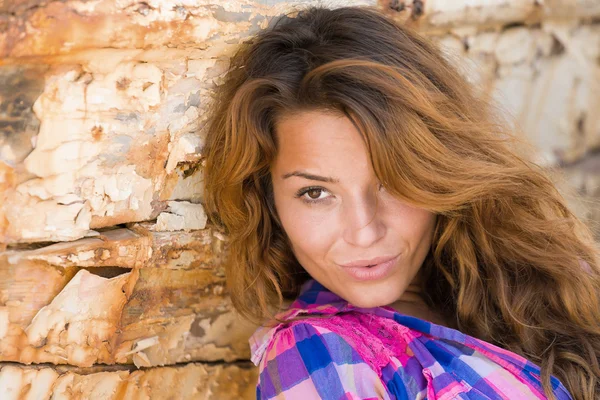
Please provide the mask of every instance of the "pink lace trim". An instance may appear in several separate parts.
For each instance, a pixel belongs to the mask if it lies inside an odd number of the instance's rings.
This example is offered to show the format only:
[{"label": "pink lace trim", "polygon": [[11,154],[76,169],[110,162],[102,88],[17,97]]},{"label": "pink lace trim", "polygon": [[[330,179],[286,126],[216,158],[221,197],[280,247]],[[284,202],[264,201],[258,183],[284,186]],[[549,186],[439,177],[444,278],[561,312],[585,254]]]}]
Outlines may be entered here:
[{"label": "pink lace trim", "polygon": [[408,357],[408,343],[420,334],[391,320],[374,315],[357,312],[348,312],[334,315],[327,319],[315,318],[309,318],[299,321],[294,321],[290,326],[309,321],[313,325],[322,327],[343,337],[365,362],[369,364],[381,378],[382,370],[390,361],[392,357],[398,358],[401,362]]}]

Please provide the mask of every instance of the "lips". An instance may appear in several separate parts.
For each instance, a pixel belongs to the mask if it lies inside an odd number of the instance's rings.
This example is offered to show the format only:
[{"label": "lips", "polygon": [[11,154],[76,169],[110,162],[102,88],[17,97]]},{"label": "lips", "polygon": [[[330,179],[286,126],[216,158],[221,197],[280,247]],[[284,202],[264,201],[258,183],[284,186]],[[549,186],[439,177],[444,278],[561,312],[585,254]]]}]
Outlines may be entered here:
[{"label": "lips", "polygon": [[[346,274],[351,277],[356,281],[374,281],[378,280],[380,281],[388,278],[396,269],[400,255],[392,257],[381,257],[368,260],[360,260],[344,264],[342,270]],[[371,264],[375,264],[372,266],[367,266]]]},{"label": "lips", "polygon": [[373,267],[380,264],[387,262],[395,258],[398,255],[393,255],[391,256],[383,256],[370,259],[366,259],[358,260],[347,263],[339,264],[340,266],[350,268],[362,268]]}]

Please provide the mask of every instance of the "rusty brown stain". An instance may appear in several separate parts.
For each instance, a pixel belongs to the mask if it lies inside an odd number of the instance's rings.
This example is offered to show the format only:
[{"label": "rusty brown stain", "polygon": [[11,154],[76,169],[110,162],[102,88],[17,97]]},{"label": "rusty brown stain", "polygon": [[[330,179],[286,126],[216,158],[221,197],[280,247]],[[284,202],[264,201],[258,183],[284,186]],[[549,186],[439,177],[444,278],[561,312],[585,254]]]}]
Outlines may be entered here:
[{"label": "rusty brown stain", "polygon": [[213,237],[207,244],[205,238],[199,237],[195,238],[192,233],[191,241],[186,241],[183,245],[174,240],[167,241],[157,240],[152,245],[153,250],[151,260],[148,260],[148,267],[155,268],[172,268],[173,260],[177,260],[184,252],[194,253],[192,260],[184,265],[178,265],[176,269],[211,269],[215,270],[222,265],[225,253],[221,247],[224,247],[221,241]]},{"label": "rusty brown stain", "polygon": [[34,103],[43,91],[45,82],[45,75],[49,66],[25,65],[5,65],[0,67],[0,141],[4,140],[4,144],[10,147],[16,162],[22,161],[33,149],[32,138],[38,132],[40,123],[32,108]]},{"label": "rusty brown stain", "polygon": [[408,2],[405,0],[380,0],[379,5],[384,13],[389,14],[394,20],[411,27],[418,29],[422,22],[425,11],[424,0],[415,0]]},{"label": "rusty brown stain", "polygon": [[11,0],[4,2],[0,2],[0,13],[8,13],[17,15],[24,12],[25,10],[40,6],[47,2],[47,0]]},{"label": "rusty brown stain", "polygon": [[136,173],[144,178],[154,180],[166,174],[164,167],[169,155],[168,145],[169,143],[169,136],[167,132],[160,132],[151,138],[148,142],[138,146],[132,146],[133,151],[130,151],[127,155],[127,161],[136,166]]},{"label": "rusty brown stain", "polygon": [[422,0],[414,0],[413,3],[413,8],[411,16],[413,19],[417,19],[423,15],[424,13],[425,8],[424,1]]},{"label": "rusty brown stain", "polygon": [[200,323],[201,319],[197,318],[196,318],[191,325],[190,329],[190,333],[196,337],[201,337],[205,336],[206,332],[205,331],[200,325]]},{"label": "rusty brown stain", "polygon": [[16,186],[16,182],[15,169],[4,162],[0,161],[0,175],[2,178],[0,181],[0,193],[7,195],[6,191],[10,188],[14,188]]},{"label": "rusty brown stain", "polygon": [[201,162],[195,161],[181,161],[177,163],[174,171],[170,173],[165,177],[161,192],[160,193],[159,200],[164,201],[170,200],[174,190],[181,178],[185,179],[195,174],[198,170],[202,168]]},{"label": "rusty brown stain", "polygon": [[164,180],[158,200],[162,201],[166,201],[170,199],[176,186],[180,179],[179,173],[175,170],[167,175]]},{"label": "rusty brown stain", "polygon": [[403,0],[390,0],[388,6],[388,8],[394,11],[399,12],[403,11],[406,7]]},{"label": "rusty brown stain", "polygon": [[[135,287],[134,291],[124,307],[121,316],[120,326],[124,328],[130,325],[136,325],[145,320],[154,321],[167,317],[176,317],[193,313],[200,314],[197,318],[207,318],[202,315],[222,314],[227,311],[226,304],[226,294],[215,295],[215,286],[224,286],[224,282],[210,284],[206,286],[197,287],[191,282],[184,286],[182,284],[161,286],[162,284],[159,277],[155,277],[156,284],[152,287],[141,288],[141,284]],[[171,275],[180,270],[170,270]]]},{"label": "rusty brown stain", "polygon": [[182,161],[177,164],[176,168],[182,171],[184,179],[189,177],[196,173],[198,170],[202,168],[202,166],[200,162],[194,161],[195,162],[189,161]]},{"label": "rusty brown stain", "polygon": [[91,131],[92,137],[95,141],[100,141],[103,137],[103,127],[101,126],[94,126]]},{"label": "rusty brown stain", "polygon": [[224,279],[216,277],[209,270],[166,270],[154,268],[144,268],[139,271],[139,278],[133,291],[123,311],[121,326],[137,323],[142,315],[146,318],[153,318],[168,315],[183,315],[192,312],[202,312],[207,313],[214,312],[215,308],[223,308],[224,294],[220,296],[214,294],[216,286],[224,286]]},{"label": "rusty brown stain", "polygon": [[119,90],[125,90],[130,86],[131,82],[131,80],[125,77],[123,77],[116,82],[116,88]]},{"label": "rusty brown stain", "polygon": [[103,248],[98,248],[94,250],[94,257],[97,259],[101,258],[105,249]]},{"label": "rusty brown stain", "polygon": [[179,259],[183,251],[183,249],[181,248],[172,248],[167,250],[167,254],[166,255],[167,259]]},{"label": "rusty brown stain", "polygon": [[[112,47],[117,48],[154,48],[165,45],[176,45],[193,43],[197,46],[203,47],[195,36],[196,26],[194,20],[153,21],[148,25],[139,25],[132,20],[131,13],[150,13],[151,7],[147,10],[143,7],[137,10],[131,9],[120,10],[116,8],[105,14],[87,14],[74,8],[72,4],[60,2],[51,2],[44,6],[29,10],[16,17],[0,16],[0,26],[4,25],[0,35],[0,59],[9,57],[44,56],[66,54],[88,49]],[[126,41],[114,43],[112,33],[117,27],[128,33]],[[168,32],[163,40],[157,40],[156,32]]]}]

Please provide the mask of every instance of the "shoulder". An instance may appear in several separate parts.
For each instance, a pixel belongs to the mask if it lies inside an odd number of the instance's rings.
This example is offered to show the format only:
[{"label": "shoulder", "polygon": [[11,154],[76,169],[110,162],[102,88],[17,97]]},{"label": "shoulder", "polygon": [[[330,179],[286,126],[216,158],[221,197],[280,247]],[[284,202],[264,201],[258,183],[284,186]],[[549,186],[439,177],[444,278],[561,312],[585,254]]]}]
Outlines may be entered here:
[{"label": "shoulder", "polygon": [[306,362],[313,363],[317,358],[321,358],[321,362],[326,362],[329,357],[332,361],[341,364],[351,364],[360,361],[358,355],[354,349],[346,339],[340,334],[334,332],[328,328],[324,327],[318,320],[312,319],[299,321],[288,324],[278,330],[272,337],[265,351],[263,359],[274,359],[283,355],[288,355],[288,350],[292,349],[292,353],[297,353],[301,355]]},{"label": "shoulder", "polygon": [[361,356],[344,336],[323,326],[318,319],[313,318],[291,323],[281,327],[271,336],[259,363],[259,381],[257,387],[257,399],[267,399],[282,395],[277,398],[295,398],[300,395],[309,398],[341,399],[350,398],[388,398],[386,389],[379,376]]}]

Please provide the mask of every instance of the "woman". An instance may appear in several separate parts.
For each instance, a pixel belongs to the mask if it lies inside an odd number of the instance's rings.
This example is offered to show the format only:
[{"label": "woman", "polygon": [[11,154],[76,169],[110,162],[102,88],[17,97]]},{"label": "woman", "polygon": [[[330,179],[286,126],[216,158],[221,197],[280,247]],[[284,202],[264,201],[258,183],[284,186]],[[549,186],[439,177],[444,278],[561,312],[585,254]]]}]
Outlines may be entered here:
[{"label": "woman", "polygon": [[[230,241],[226,273],[233,304],[245,317],[266,323],[252,336],[253,361],[260,367],[257,398],[394,399],[470,399],[598,399],[600,342],[599,257],[590,232],[572,213],[541,168],[515,153],[515,138],[431,43],[370,8],[349,7],[330,10],[313,6],[293,18],[284,18],[240,46],[210,111],[205,150],[205,199],[209,216],[228,233]],[[284,301],[295,300],[286,310]]]}]

